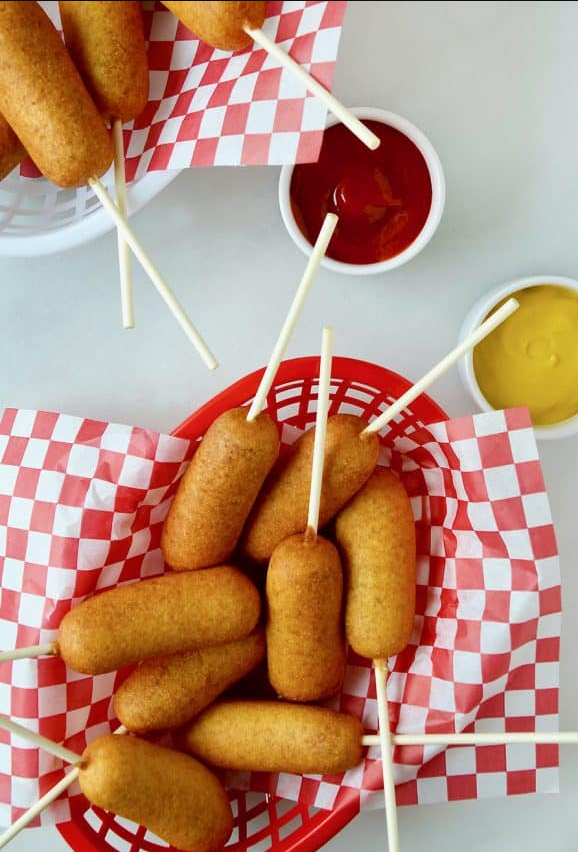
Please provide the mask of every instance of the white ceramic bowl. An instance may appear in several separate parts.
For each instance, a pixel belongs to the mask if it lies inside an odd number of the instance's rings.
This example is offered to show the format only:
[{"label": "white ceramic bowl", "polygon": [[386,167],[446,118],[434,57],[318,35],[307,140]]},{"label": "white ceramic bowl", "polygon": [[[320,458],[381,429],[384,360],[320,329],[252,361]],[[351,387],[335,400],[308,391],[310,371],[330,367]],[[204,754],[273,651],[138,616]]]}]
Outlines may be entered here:
[{"label": "white ceramic bowl", "polygon": [[[408,120],[394,113],[377,108],[359,107],[350,110],[361,119],[377,121],[395,128],[407,136],[416,146],[423,156],[429,171],[432,187],[432,199],[430,211],[422,230],[414,241],[402,252],[387,260],[369,264],[352,264],[324,257],[322,265],[337,272],[356,275],[369,275],[385,272],[400,266],[415,257],[430,241],[438,226],[443,212],[445,201],[445,180],[440,160],[432,144],[420,130]],[[282,218],[291,238],[304,254],[311,255],[312,246],[299,229],[291,208],[290,187],[294,166],[284,166],[281,170],[279,185],[279,201]],[[335,117],[329,116],[326,126],[330,127],[340,122]]]},{"label": "white ceramic bowl", "polygon": [[[515,280],[498,286],[486,293],[475,303],[467,315],[460,331],[459,340],[461,341],[475,330],[483,321],[489,312],[503,299],[529,287],[547,284],[558,285],[574,291],[578,294],[578,281],[566,277],[547,275],[539,275]],[[494,410],[482,393],[476,378],[473,366],[473,353],[471,351],[459,361],[459,373],[465,387],[481,410],[486,411]],[[578,434],[578,414],[568,419],[552,425],[538,425],[534,427],[537,438],[546,440],[566,437]]]}]

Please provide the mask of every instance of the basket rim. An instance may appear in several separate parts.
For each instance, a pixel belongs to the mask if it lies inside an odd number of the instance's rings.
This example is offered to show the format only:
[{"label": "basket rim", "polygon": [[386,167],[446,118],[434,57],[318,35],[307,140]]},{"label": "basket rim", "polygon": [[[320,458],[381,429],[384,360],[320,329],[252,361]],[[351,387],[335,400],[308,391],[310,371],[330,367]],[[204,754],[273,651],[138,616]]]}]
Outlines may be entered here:
[{"label": "basket rim", "polygon": [[[115,228],[114,222],[99,202],[91,212],[78,221],[40,233],[6,234],[0,229],[0,257],[29,257],[51,255],[72,249],[89,242]],[[183,169],[155,171],[148,172],[140,178],[127,185],[127,204],[129,217],[140,210],[177,177]],[[35,180],[46,180],[44,177]]]},{"label": "basket rim", "polygon": [[[264,371],[264,367],[256,370],[238,380],[217,394],[177,425],[171,432],[173,436],[187,438],[204,432],[223,409],[224,402],[230,407],[243,404],[255,394]],[[386,382],[397,386],[400,396],[414,384],[397,372],[372,362],[345,356],[334,356],[332,360],[332,378],[355,380],[365,384],[371,383],[377,388]],[[302,356],[283,361],[279,367],[274,384],[284,383],[317,377],[321,358],[317,356]],[[422,393],[412,404],[412,408],[426,424],[448,420],[448,415],[428,394]]]}]

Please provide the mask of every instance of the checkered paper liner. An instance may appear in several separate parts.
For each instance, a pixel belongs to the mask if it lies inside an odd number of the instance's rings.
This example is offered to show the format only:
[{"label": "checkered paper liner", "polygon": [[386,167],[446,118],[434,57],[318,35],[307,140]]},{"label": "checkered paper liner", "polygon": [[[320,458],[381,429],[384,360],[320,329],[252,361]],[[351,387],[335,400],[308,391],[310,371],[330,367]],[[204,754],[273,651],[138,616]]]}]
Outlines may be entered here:
[{"label": "checkered paper liner", "polygon": [[[526,410],[511,410],[448,421],[384,440],[381,462],[398,472],[411,498],[418,532],[418,586],[416,623],[409,647],[396,658],[389,681],[390,713],[397,732],[557,730],[558,722],[560,579],[555,537],[533,432]],[[54,641],[62,615],[92,592],[163,572],[159,543],[163,517],[193,447],[188,441],[143,430],[51,413],[6,409],[0,420],[0,647],[5,648]],[[419,803],[557,789],[558,752],[556,746],[515,746],[395,748],[395,770],[399,803]],[[110,699],[122,673],[88,677],[69,671],[58,657],[0,665],[0,711],[78,752],[94,737],[115,728]],[[231,788],[266,792],[326,809],[353,798],[363,807],[382,806],[379,749],[372,748],[361,765],[339,777],[248,774],[228,774],[227,781]],[[62,762],[0,732],[0,823],[9,824],[62,776]],[[350,655],[343,692],[335,705],[362,717],[366,731],[376,731],[377,709],[370,661]],[[76,786],[40,816],[42,824],[63,822],[87,804]],[[283,426],[283,442],[294,440],[296,430]]]},{"label": "checkered paper liner", "polygon": [[[198,39],[161,3],[144,2],[143,13],[148,49],[150,89],[147,107],[139,117],[124,127],[127,181],[132,181],[149,171],[174,170],[198,166],[237,165],[279,165],[314,161],[318,159],[327,113],[326,108],[260,47],[254,46],[234,54],[212,48]],[[318,2],[314,0],[269,0],[263,30],[327,88],[331,88],[346,5],[345,0]],[[43,7],[59,27],[57,3],[43,2]],[[22,168],[23,176],[36,176],[35,168],[28,162]]]}]

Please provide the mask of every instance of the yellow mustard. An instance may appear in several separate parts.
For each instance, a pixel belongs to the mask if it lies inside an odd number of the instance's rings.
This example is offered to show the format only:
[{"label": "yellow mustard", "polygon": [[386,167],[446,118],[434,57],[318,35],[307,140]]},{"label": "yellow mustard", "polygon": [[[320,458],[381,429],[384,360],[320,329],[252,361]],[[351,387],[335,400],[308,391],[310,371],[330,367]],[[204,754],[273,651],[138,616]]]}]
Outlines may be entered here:
[{"label": "yellow mustard", "polygon": [[578,413],[578,293],[563,287],[546,283],[521,290],[514,294],[521,307],[475,348],[473,356],[474,371],[481,391],[490,404],[497,409],[520,406],[529,407],[534,426],[558,423]]}]

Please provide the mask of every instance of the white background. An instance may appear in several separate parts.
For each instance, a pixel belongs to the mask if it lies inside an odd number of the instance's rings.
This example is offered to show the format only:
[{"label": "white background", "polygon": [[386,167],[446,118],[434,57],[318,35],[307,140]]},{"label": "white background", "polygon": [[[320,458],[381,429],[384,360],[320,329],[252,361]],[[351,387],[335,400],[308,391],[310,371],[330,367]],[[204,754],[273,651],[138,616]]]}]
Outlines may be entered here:
[{"label": "white background", "polygon": [[[354,2],[348,9],[334,88],[346,104],[383,107],[403,114],[424,130],[439,151],[447,179],[447,210],[432,244],[411,264],[384,276],[355,279],[321,271],[288,355],[317,353],[323,323],[336,326],[336,353],[375,361],[416,379],[454,345],[461,321],[475,299],[493,285],[520,276],[547,273],[578,277],[578,49],[578,2]],[[276,209],[277,168],[194,170],[184,173],[132,221],[135,229],[223,362],[217,373],[208,373],[135,264],[137,329],[125,333],[120,326],[115,238],[110,234],[85,247],[56,257],[0,261],[0,404],[56,410],[169,431],[193,409],[234,380],[265,363],[305,262],[289,239]],[[578,749],[567,745],[561,753],[561,794],[401,809],[402,852],[422,850],[565,852],[576,849],[578,830]],[[578,641],[578,525],[576,520],[577,438],[542,444],[541,453],[561,550],[565,609],[562,652],[561,728],[578,728],[576,648]],[[382,811],[361,816],[328,845],[331,852],[385,848]],[[474,410],[454,371],[438,382],[433,394],[452,416]],[[54,830],[24,832],[12,845],[13,852],[65,850],[64,843]]]}]

